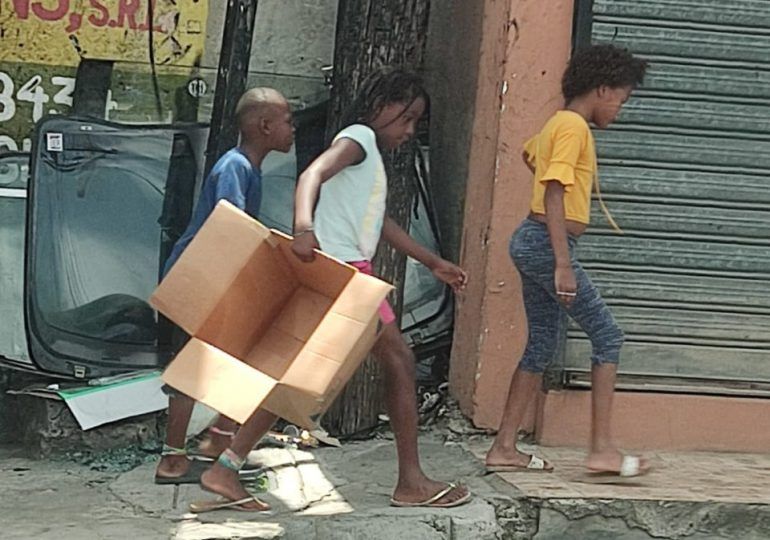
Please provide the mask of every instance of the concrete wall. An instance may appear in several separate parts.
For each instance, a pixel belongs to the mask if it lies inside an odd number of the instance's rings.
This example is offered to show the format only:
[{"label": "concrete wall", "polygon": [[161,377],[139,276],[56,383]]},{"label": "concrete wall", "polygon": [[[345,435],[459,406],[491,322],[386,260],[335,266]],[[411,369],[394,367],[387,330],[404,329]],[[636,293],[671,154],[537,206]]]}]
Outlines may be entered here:
[{"label": "concrete wall", "polygon": [[570,53],[573,0],[485,0],[483,29],[464,215],[461,264],[472,273],[467,294],[459,300],[450,377],[451,388],[463,411],[480,427],[496,428],[499,423],[510,380],[526,341],[526,320],[521,299],[520,282],[508,255],[508,244],[511,233],[528,212],[532,176],[521,161],[521,148],[524,141],[538,130],[549,116],[562,105],[559,82]]},{"label": "concrete wall", "polygon": [[[719,451],[765,453],[770,447],[770,399],[683,394],[666,394],[635,392],[617,392],[613,404],[613,436],[618,445],[624,449],[647,450],[703,451]],[[539,443],[546,446],[584,446],[589,439],[591,423],[590,412],[590,391],[569,390],[548,393],[537,430]]]},{"label": "concrete wall", "polygon": [[[249,84],[274,86],[295,102],[308,105],[323,98],[324,88],[321,67],[332,64],[334,47],[338,0],[260,0],[258,4],[251,58]],[[209,0],[209,11],[205,52],[202,62],[203,71],[214,80],[219,57],[227,0]]]}]

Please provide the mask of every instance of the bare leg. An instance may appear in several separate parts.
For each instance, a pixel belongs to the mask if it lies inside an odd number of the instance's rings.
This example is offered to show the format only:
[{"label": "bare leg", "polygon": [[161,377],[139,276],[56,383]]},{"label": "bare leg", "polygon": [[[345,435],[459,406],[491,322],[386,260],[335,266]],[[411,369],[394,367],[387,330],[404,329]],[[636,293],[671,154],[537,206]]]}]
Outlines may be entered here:
[{"label": "bare leg", "polygon": [[[188,396],[177,394],[169,398],[168,420],[166,442],[168,446],[181,449],[185,447],[187,429],[194,405],[194,400]],[[160,477],[171,478],[182,476],[187,472],[190,462],[186,455],[168,455],[161,458],[155,473]]]},{"label": "bare leg", "polygon": [[592,372],[592,423],[590,449],[592,454],[602,452],[613,449],[611,437],[611,416],[617,368],[616,364],[603,364],[593,367]]},{"label": "bare leg", "polygon": [[[542,383],[542,374],[527,371],[517,368],[512,379],[502,421],[495,440],[486,457],[486,465],[491,466],[509,465],[525,467],[529,464],[530,456],[518,451],[516,444],[518,431],[528,409],[534,402],[537,393]],[[546,464],[546,468],[550,468],[550,464]]]},{"label": "bare leg", "polygon": [[205,456],[216,458],[229,446],[235,433],[238,428],[238,424],[234,421],[222,415],[219,415],[214,425],[215,430],[210,430],[205,439],[200,442],[199,449],[200,453]]},{"label": "bare leg", "polygon": [[[230,445],[230,449],[241,459],[245,459],[257,443],[269,430],[278,418],[271,413],[259,408],[241,427]],[[233,501],[251,497],[240,483],[238,472],[225,467],[218,461],[201,476],[201,485],[206,489]],[[255,501],[242,505],[246,508],[258,510],[267,510],[271,507],[265,503]]]},{"label": "bare leg", "polygon": [[[613,445],[611,433],[611,415],[617,369],[617,364],[606,363],[592,366],[592,420],[590,450],[586,464],[589,469],[596,471],[605,471],[618,472],[621,467],[623,454]],[[642,460],[642,469],[647,468],[646,461]]]},{"label": "bare leg", "polygon": [[522,419],[521,424],[518,428],[517,433],[517,439],[519,439],[523,436],[532,436],[535,431],[537,412],[538,412],[539,398],[542,392],[536,392],[532,402],[527,406],[526,411]]},{"label": "bare leg", "polygon": [[[415,380],[415,359],[396,324],[392,323],[384,326],[381,336],[374,349],[374,353],[383,366],[385,383],[386,403],[396,441],[398,460],[398,481],[393,497],[400,502],[417,503],[428,499],[447,487],[446,483],[437,482],[428,478],[421,469],[418,453],[418,422]],[[442,504],[457,500],[467,495],[467,488],[460,486],[445,495],[438,502]]]}]

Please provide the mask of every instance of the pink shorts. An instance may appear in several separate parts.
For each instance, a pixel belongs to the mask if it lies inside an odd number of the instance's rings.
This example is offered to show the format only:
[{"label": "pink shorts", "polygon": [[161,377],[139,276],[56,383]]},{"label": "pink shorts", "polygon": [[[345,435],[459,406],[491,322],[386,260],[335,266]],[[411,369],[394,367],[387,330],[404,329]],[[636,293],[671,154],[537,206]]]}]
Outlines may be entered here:
[{"label": "pink shorts", "polygon": [[[382,324],[390,324],[396,321],[395,313],[387,300],[383,300],[379,307],[379,314]],[[374,276],[372,263],[369,261],[356,261],[347,263],[353,266],[363,273]]]}]

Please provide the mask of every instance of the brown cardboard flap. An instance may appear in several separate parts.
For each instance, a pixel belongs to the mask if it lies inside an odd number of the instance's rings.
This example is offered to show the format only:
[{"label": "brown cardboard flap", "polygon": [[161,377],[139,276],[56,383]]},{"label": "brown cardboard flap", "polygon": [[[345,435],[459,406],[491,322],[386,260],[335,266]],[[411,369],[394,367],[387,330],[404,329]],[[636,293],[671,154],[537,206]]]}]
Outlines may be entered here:
[{"label": "brown cardboard flap", "polygon": [[275,327],[270,327],[255,348],[243,359],[246,363],[257,369],[278,380],[283,376],[289,365],[306,344],[294,336],[282,331]]},{"label": "brown cardboard flap", "polygon": [[220,350],[193,337],[163,373],[162,379],[169,385],[192,398],[205,404],[239,423],[244,423],[277,385],[277,381]]},{"label": "brown cardboard flap", "polygon": [[251,257],[258,246],[270,236],[269,230],[226,201],[220,201],[201,229],[150,298],[150,304],[181,327],[189,334],[195,335]]},{"label": "brown cardboard flap", "polygon": [[272,231],[274,236],[278,241],[280,249],[287,261],[291,266],[294,273],[302,284],[312,289],[321,295],[333,298],[337,297],[358,270],[321,252],[316,252],[315,260],[309,264],[301,261],[291,252],[291,238],[277,231]]},{"label": "brown cardboard flap", "polygon": [[290,238],[270,231],[228,203],[220,203],[154,295],[152,301],[163,313],[194,336],[163,374],[164,382],[243,424],[259,405],[300,426],[313,428],[317,415],[325,410],[351,376],[374,343],[379,305],[393,287],[320,253],[312,264],[299,261],[290,250]]},{"label": "brown cardboard flap", "polygon": [[281,417],[289,422],[305,429],[311,430],[317,427],[316,418],[323,409],[323,403],[318,398],[309,395],[298,389],[279,384],[275,389],[267,398],[263,404],[265,409]]},{"label": "brown cardboard flap", "polygon": [[344,358],[337,359],[326,357],[308,350],[304,349],[293,362],[280,380],[281,385],[299,389],[314,397],[322,397],[341,368]]},{"label": "brown cardboard flap", "polygon": [[[367,324],[348,318],[331,310],[319,325],[308,341],[305,348],[320,355],[340,360],[344,359],[353,348],[366,330]],[[373,311],[372,316],[377,312]]]},{"label": "brown cardboard flap", "polygon": [[375,310],[393,288],[393,286],[379,279],[356,271],[355,275],[350,281],[332,306],[332,311],[341,316],[348,317],[360,322],[368,322],[371,318],[373,305]]},{"label": "brown cardboard flap", "polygon": [[198,330],[195,336],[238,358],[244,358],[254,347],[259,339],[282,311],[286,302],[292,297],[299,286],[282,254],[265,242],[258,246],[241,271],[232,282],[204,323]]},{"label": "brown cardboard flap", "polygon": [[348,352],[340,367],[337,371],[334,378],[327,389],[322,410],[325,410],[333,401],[365,359],[375,344],[378,337],[377,330],[379,323],[379,314],[374,314],[365,326],[358,341]]},{"label": "brown cardboard flap", "polygon": [[308,340],[315,329],[333,304],[333,300],[318,293],[306,287],[302,286],[296,290],[290,300],[284,306],[273,325],[276,328],[299,339],[304,342]]}]

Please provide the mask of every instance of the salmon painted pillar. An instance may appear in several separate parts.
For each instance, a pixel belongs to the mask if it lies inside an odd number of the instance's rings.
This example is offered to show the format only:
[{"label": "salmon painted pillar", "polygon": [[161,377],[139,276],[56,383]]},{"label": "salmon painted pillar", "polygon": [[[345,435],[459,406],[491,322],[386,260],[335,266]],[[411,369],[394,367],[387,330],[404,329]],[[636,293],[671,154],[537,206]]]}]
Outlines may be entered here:
[{"label": "salmon painted pillar", "polygon": [[520,282],[508,254],[508,243],[512,232],[528,212],[532,178],[521,158],[523,142],[537,131],[552,113],[562,106],[560,79],[570,55],[573,8],[573,0],[486,0],[483,17],[477,87],[470,148],[460,263],[472,274],[467,292],[458,302],[450,378],[451,390],[466,415],[479,427],[497,429],[511,378],[526,342],[527,325],[522,303]]}]

